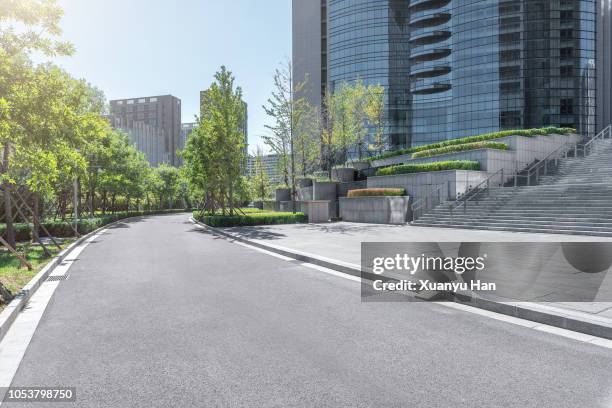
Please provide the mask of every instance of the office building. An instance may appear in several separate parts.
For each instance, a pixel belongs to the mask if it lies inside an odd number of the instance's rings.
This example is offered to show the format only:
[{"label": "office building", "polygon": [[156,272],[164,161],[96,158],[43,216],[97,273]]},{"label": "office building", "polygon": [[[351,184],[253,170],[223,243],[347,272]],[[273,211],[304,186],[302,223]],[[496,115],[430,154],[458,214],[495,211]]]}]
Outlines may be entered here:
[{"label": "office building", "polygon": [[[278,168],[279,160],[279,156],[276,154],[270,154],[268,155],[263,155],[262,158],[263,165],[268,176],[269,182],[273,185],[281,183],[282,179]],[[247,174],[252,177],[255,173],[256,156],[249,155],[248,157]]]},{"label": "office building", "polygon": [[[138,127],[137,123],[142,123],[151,128],[160,129],[157,133],[162,139],[160,143],[162,147],[161,157],[162,162],[175,166],[181,165],[177,153],[180,148],[181,134],[181,100],[171,95],[163,95],[161,96],[143,97],[130,99],[112,100],[110,103],[110,115],[112,123],[118,123],[122,129],[133,129]],[[142,147],[137,144],[135,145],[139,150],[144,151]]]},{"label": "office building", "polygon": [[294,75],[297,79],[307,74],[311,80],[306,92],[311,102],[319,107],[323,88],[332,90],[344,81],[350,82],[360,78],[366,83],[383,85],[386,90],[385,124],[389,145],[394,149],[506,129],[533,128],[548,126],[574,127],[586,135],[592,135],[611,121],[612,55],[611,0],[484,0],[293,0]]}]

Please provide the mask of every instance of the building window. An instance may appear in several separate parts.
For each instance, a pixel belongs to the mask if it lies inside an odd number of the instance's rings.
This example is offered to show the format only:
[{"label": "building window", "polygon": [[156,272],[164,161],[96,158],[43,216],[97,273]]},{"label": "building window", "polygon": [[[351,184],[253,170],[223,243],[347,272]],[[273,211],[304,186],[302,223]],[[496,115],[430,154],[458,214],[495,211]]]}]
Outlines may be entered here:
[{"label": "building window", "polygon": [[150,100],[148,101],[153,102],[157,102],[157,98],[155,96],[154,98],[150,98]]},{"label": "building window", "polygon": [[146,101],[146,99],[144,98],[140,98],[142,99],[138,99],[138,103],[145,103]]},{"label": "building window", "polygon": [[127,104],[130,105],[134,104],[134,100],[129,100],[128,99]]},{"label": "building window", "polygon": [[561,99],[560,104],[560,113],[563,115],[569,115],[573,114],[573,100],[571,99]]},{"label": "building window", "polygon": [[123,105],[123,101],[117,101],[118,106],[119,105]]}]

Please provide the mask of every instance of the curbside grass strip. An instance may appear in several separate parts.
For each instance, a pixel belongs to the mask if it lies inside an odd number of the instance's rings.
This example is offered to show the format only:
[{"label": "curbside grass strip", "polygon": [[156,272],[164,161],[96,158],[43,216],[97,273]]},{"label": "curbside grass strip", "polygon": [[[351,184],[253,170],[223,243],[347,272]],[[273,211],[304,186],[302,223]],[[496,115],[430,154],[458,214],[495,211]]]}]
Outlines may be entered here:
[{"label": "curbside grass strip", "polygon": [[85,241],[111,227],[127,220],[141,218],[147,215],[137,215],[139,216],[128,217],[105,225],[79,238],[74,242],[62,251],[55,257],[36,275],[29,282],[6,307],[0,314],[0,342],[2,340],[19,314],[24,308],[28,302],[57,266],[59,266],[71,252]]},{"label": "curbside grass strip", "polygon": [[[423,301],[436,299],[441,295],[447,301],[465,305],[550,326],[556,327],[593,336],[612,340],[612,319],[605,319],[577,311],[563,310],[556,308],[527,302],[523,303],[510,303],[506,301],[499,301],[475,297],[469,293],[439,293],[435,294],[427,293],[419,294],[415,293],[414,297]],[[295,250],[268,244],[259,243],[204,224],[191,217],[190,221],[207,229],[214,233],[239,242],[304,262],[313,264],[357,277],[362,277],[360,266]],[[369,280],[381,280],[380,276],[366,272],[362,275]],[[398,282],[394,278],[381,279],[386,282]]]}]

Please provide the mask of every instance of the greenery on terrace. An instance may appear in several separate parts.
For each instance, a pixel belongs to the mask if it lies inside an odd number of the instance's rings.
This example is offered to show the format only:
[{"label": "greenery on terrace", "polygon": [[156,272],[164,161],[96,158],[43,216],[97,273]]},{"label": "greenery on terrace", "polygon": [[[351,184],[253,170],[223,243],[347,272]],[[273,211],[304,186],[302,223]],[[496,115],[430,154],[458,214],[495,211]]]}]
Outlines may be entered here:
[{"label": "greenery on terrace", "polygon": [[368,189],[362,189],[352,190],[348,191],[348,198],[369,197],[392,197],[405,196],[407,191],[403,188],[370,188]]},{"label": "greenery on terrace", "polygon": [[471,161],[459,160],[457,161],[446,161],[429,163],[397,165],[379,169],[376,174],[378,176],[384,176],[405,174],[440,171],[453,170],[472,170],[476,171],[480,170],[480,163],[476,161]]},{"label": "greenery on terrace", "polygon": [[467,137],[448,140],[441,142],[408,148],[385,153],[369,159],[371,161],[380,160],[403,155],[445,148],[451,146],[463,145],[478,142],[483,142],[510,136],[515,136],[534,137],[540,135],[546,135],[555,134],[566,135],[577,132],[575,129],[567,128],[547,127],[539,129],[513,130],[502,131]]},{"label": "greenery on terrace", "polygon": [[479,142],[469,143],[457,145],[447,146],[439,148],[417,152],[412,155],[413,159],[421,158],[425,158],[432,157],[444,154],[467,151],[483,149],[509,150],[509,146],[505,143],[485,141],[483,142]]}]

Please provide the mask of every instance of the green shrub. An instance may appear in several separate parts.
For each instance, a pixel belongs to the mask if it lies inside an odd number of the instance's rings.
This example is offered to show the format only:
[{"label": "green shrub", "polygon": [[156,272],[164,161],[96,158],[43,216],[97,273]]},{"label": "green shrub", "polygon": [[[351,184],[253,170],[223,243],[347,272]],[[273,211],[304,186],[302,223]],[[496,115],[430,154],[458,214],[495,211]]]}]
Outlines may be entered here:
[{"label": "green shrub", "polygon": [[405,174],[451,170],[473,170],[477,171],[480,170],[480,163],[476,161],[471,161],[460,160],[456,161],[449,161],[415,164],[398,165],[379,169],[376,174],[377,176],[381,176]]},{"label": "green shrub", "polygon": [[[93,218],[81,218],[78,222],[78,230],[81,235],[87,234],[103,226],[119,220],[131,217],[150,215],[171,214],[185,212],[185,210],[156,210],[152,211],[144,211],[118,212],[114,214],[97,215]],[[41,223],[46,228],[53,237],[64,238],[74,237],[75,234],[72,226],[74,225],[72,220],[48,220]],[[16,239],[19,242],[24,242],[33,239],[29,225],[24,223],[15,223]],[[0,234],[6,239],[6,224],[0,224]],[[43,237],[46,235],[42,227],[39,231],[39,235]]]},{"label": "green shrub", "polygon": [[509,147],[506,143],[482,141],[480,142],[468,143],[459,145],[447,146],[444,147],[417,152],[412,155],[412,159],[421,158],[431,157],[444,154],[458,152],[474,150],[481,149],[486,149],[509,150]]},{"label": "green shrub", "polygon": [[442,148],[448,146],[452,146],[497,139],[515,135],[529,137],[534,137],[540,135],[558,134],[565,135],[576,132],[576,130],[571,128],[567,128],[545,127],[547,128],[536,129],[512,130],[502,131],[473,136],[448,140],[436,143],[408,148],[385,153],[379,156],[368,159],[371,161],[380,160],[387,158],[429,150]]},{"label": "green shrub", "polygon": [[194,212],[194,218],[212,227],[225,227],[248,226],[266,225],[289,224],[304,223],[308,221],[308,217],[302,213],[292,213],[270,212],[255,213],[244,215],[227,216],[219,215],[204,215],[200,212]]},{"label": "green shrub", "polygon": [[407,191],[403,188],[370,188],[368,189],[364,189],[352,190],[348,191],[348,198],[362,197],[385,196],[405,196]]}]

